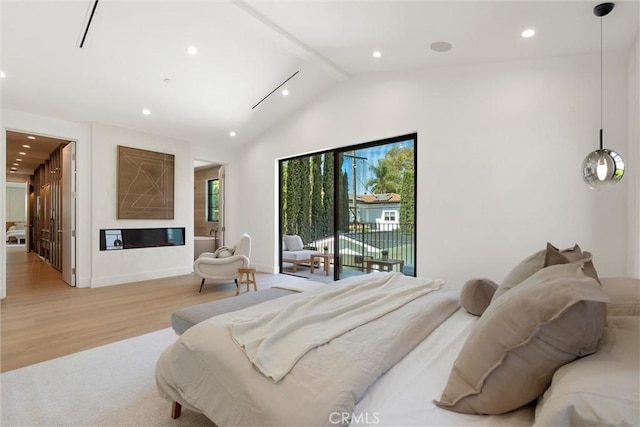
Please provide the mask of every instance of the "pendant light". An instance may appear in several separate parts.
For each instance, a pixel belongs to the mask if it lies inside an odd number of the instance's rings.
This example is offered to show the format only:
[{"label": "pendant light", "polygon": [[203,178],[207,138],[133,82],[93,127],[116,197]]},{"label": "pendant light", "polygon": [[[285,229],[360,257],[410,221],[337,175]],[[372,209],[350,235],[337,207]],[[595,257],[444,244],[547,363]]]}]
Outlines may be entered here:
[{"label": "pendant light", "polygon": [[603,114],[602,110],[603,100],[603,64],[602,31],[602,18],[611,12],[614,7],[614,3],[604,3],[597,5],[594,9],[594,14],[600,18],[600,99],[601,106],[600,113],[600,130],[599,134],[600,148],[588,154],[583,162],[583,177],[588,186],[596,191],[607,187],[620,181],[624,174],[624,162],[621,156],[615,151],[603,148]]}]

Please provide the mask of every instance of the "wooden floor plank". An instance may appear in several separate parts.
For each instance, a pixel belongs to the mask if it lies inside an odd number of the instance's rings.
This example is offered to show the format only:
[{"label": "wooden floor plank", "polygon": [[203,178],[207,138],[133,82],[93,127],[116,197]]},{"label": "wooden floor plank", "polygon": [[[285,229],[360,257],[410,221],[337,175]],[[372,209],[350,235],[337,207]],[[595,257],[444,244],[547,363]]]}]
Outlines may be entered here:
[{"label": "wooden floor plank", "polygon": [[[235,296],[236,288],[234,284],[207,284],[199,294],[200,278],[193,274],[97,288],[72,288],[62,281],[60,273],[34,254],[26,252],[23,247],[7,247],[7,296],[0,304],[1,347],[0,352],[0,373],[80,351],[166,328],[170,326],[170,314],[177,309],[201,303]],[[263,289],[281,280],[279,275],[259,273],[257,279],[259,289]]]}]

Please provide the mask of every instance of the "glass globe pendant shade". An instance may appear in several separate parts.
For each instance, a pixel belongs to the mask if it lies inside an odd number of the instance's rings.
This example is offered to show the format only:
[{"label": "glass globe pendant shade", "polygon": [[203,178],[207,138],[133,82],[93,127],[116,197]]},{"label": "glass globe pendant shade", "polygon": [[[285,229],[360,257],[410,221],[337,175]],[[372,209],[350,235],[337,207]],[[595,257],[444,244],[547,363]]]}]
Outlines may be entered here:
[{"label": "glass globe pendant shade", "polygon": [[614,151],[607,149],[600,149],[592,152],[587,155],[583,162],[583,176],[584,180],[589,187],[595,190],[599,190],[605,188],[614,184],[621,180],[624,174],[624,162],[621,156]]}]

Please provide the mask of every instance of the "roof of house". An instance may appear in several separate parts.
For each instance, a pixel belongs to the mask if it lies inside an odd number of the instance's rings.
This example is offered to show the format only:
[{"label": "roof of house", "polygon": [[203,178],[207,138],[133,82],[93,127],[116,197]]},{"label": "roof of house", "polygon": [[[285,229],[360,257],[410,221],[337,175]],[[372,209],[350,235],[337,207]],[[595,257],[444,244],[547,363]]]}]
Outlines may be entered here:
[{"label": "roof of house", "polygon": [[363,203],[370,204],[395,203],[399,203],[401,199],[400,194],[394,193],[387,193],[383,194],[369,194],[361,195],[357,196],[357,200]]}]

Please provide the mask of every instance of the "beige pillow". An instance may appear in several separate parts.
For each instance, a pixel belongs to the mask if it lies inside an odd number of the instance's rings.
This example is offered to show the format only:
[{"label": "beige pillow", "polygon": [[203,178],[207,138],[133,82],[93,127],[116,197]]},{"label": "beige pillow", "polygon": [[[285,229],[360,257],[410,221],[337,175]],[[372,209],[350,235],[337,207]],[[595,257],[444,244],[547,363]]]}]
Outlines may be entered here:
[{"label": "beige pillow", "polygon": [[592,261],[592,256],[590,252],[584,251],[584,253],[576,243],[572,249],[566,249],[561,251],[549,243],[547,243],[547,247],[545,253],[545,258],[544,267],[555,265],[568,263],[580,260],[585,260],[583,269],[586,275],[592,277],[601,284],[599,277]]},{"label": "beige pillow", "polygon": [[542,394],[548,386],[555,371],[561,366],[581,356],[590,354],[597,350],[598,342],[602,336],[606,317],[606,303],[608,299],[597,282],[593,278],[584,275],[581,262],[553,266],[540,270],[498,299],[492,302],[480,318],[463,346],[450,373],[447,385],[437,406],[457,412],[475,414],[502,414],[516,409],[534,400]]},{"label": "beige pillow", "polygon": [[489,305],[492,297],[498,287],[498,284],[488,279],[471,279],[463,285],[460,295],[460,304],[465,310],[474,315],[479,316],[484,312]]},{"label": "beige pillow", "polygon": [[630,317],[609,317],[600,347],[596,353],[570,363],[557,370],[553,377],[552,383],[538,402],[535,413],[535,426],[640,426],[640,383],[638,379],[638,362],[640,355],[640,318]]},{"label": "beige pillow", "polygon": [[303,250],[304,246],[303,242],[300,236],[298,235],[284,235],[283,238],[288,251],[296,251]]},{"label": "beige pillow", "polygon": [[603,291],[611,300],[607,307],[607,316],[640,316],[640,279],[627,277],[611,277],[609,278],[602,278],[601,281]]},{"label": "beige pillow", "polygon": [[[573,261],[581,259],[583,256],[581,249],[577,244],[570,248],[559,250],[548,242],[546,249],[536,252],[523,260],[506,276],[492,297],[492,302],[509,290],[517,285],[538,271],[546,267],[557,264],[564,264],[568,256]],[[566,255],[566,257],[559,257],[551,255],[547,259],[547,252],[555,252]]]}]

